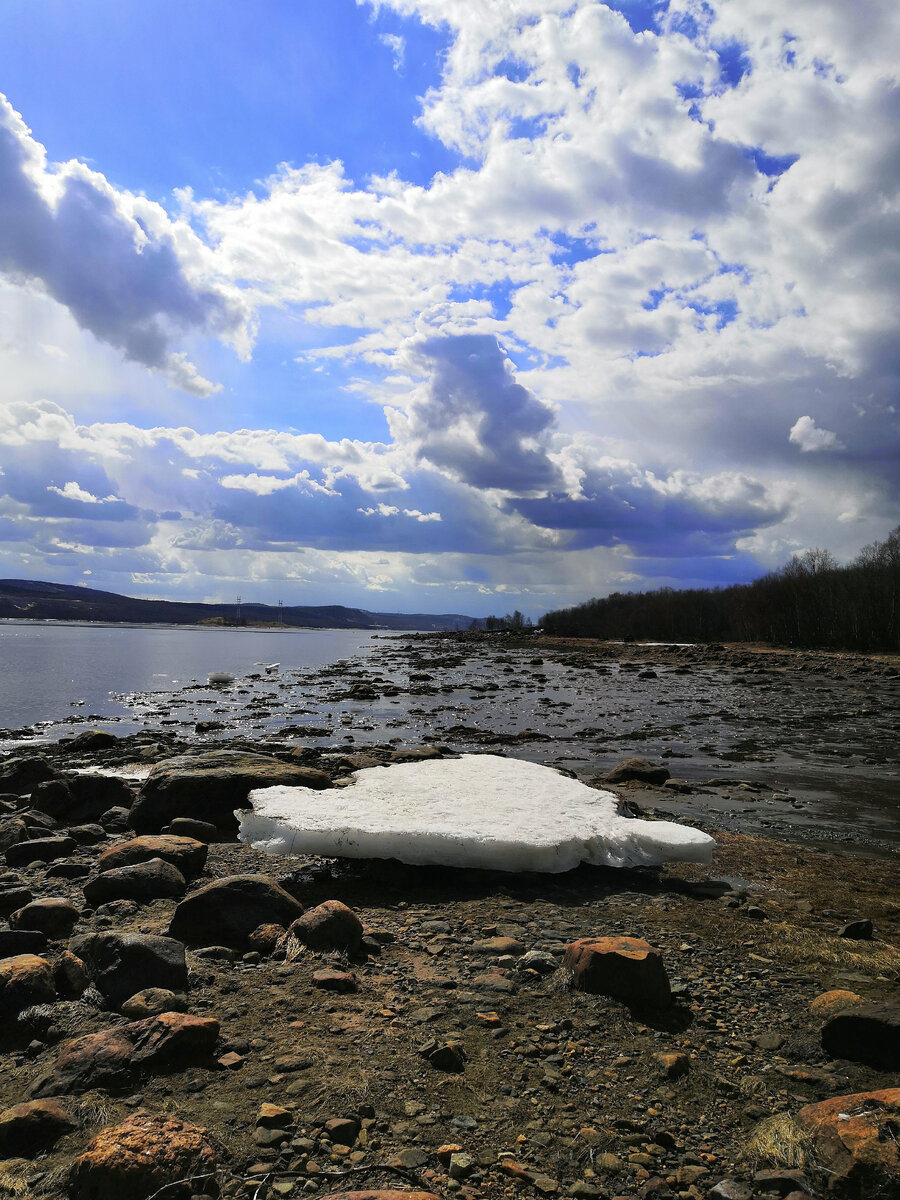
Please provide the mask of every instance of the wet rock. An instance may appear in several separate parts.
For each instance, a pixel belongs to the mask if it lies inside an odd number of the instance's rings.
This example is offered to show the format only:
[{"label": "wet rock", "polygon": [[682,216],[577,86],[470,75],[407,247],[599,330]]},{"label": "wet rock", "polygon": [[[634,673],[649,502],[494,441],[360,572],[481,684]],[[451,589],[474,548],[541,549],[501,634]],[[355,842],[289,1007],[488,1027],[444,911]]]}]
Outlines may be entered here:
[{"label": "wet rock", "polygon": [[169,935],[193,945],[224,944],[243,949],[251,933],[263,924],[279,924],[288,928],[303,912],[303,906],[271,878],[263,875],[239,875],[225,878],[206,885],[180,902],[173,915],[169,928]]},{"label": "wet rock", "polygon": [[42,1152],[50,1150],[59,1139],[76,1128],[77,1123],[68,1110],[56,1100],[44,1099],[21,1103],[0,1113],[0,1158],[6,1158],[14,1154],[30,1158]]},{"label": "wet rock", "polygon": [[127,899],[143,902],[164,898],[183,896],[187,889],[187,883],[181,872],[170,863],[158,858],[106,871],[84,885],[83,890],[86,901],[95,906],[114,900]]},{"label": "wet rock", "polygon": [[863,1005],[832,1015],[826,1022],[821,1032],[822,1047],[831,1057],[863,1063],[880,1070],[891,1071],[900,1069],[900,1006],[889,1004],[876,1005]]},{"label": "wet rock", "polygon": [[159,987],[178,992],[187,990],[187,971],[184,944],[170,937],[129,933],[103,932],[84,936],[73,943],[72,950],[84,963],[93,982],[107,1001],[117,1009],[125,1000],[146,988]]},{"label": "wet rock", "polygon": [[47,948],[47,935],[39,931],[25,930],[10,930],[0,930],[0,959],[25,954],[40,954]]},{"label": "wet rock", "polygon": [[303,914],[290,925],[289,932],[304,944],[312,949],[321,951],[338,950],[352,953],[359,949],[363,934],[363,926],[356,914],[346,905],[336,900],[328,900]]},{"label": "wet rock", "polygon": [[605,782],[616,784],[632,781],[658,786],[662,786],[670,778],[670,772],[665,766],[652,764],[648,760],[641,758],[630,758],[621,762],[611,769],[604,777]]},{"label": "wet rock", "polygon": [[51,1003],[57,998],[50,965],[44,958],[26,953],[0,960],[0,1018],[4,1019],[14,1016],[29,1006]]},{"label": "wet rock", "polygon": [[43,755],[24,755],[10,757],[0,763],[0,793],[9,793],[17,795],[28,795],[38,784],[58,777],[55,769]]},{"label": "wet rock", "polygon": [[110,847],[101,853],[98,859],[98,868],[104,872],[149,861],[153,859],[160,859],[172,865],[186,878],[193,878],[204,869],[208,853],[208,844],[192,837],[160,834],[137,837]]},{"label": "wet rock", "polygon": [[90,981],[86,968],[82,960],[68,950],[64,950],[53,964],[53,981],[59,996],[63,999],[78,999],[85,991],[89,985]]},{"label": "wet rock", "polygon": [[263,755],[230,750],[220,750],[169,759],[153,767],[130,813],[131,826],[139,833],[156,832],[177,817],[188,817],[206,821],[222,829],[235,830],[238,824],[233,811],[247,806],[248,795],[253,789],[279,785],[321,788],[332,782],[320,772]]},{"label": "wet rock", "polygon": [[30,1092],[34,1098],[76,1094],[99,1087],[121,1087],[145,1072],[158,1073],[172,1068],[183,1069],[188,1065],[209,1064],[218,1038],[219,1024],[214,1019],[173,1012],[168,1012],[153,1017],[78,1037],[64,1046],[50,1071],[37,1080]]},{"label": "wet rock", "polygon": [[355,976],[352,972],[333,969],[324,968],[315,971],[312,976],[312,981],[315,987],[325,990],[342,993],[354,992],[358,990],[358,984]]},{"label": "wet rock", "polygon": [[38,838],[15,844],[6,850],[5,859],[8,867],[23,867],[35,862],[50,862],[56,859],[65,858],[77,851],[77,844],[74,839],[66,836],[51,836]]},{"label": "wet rock", "polygon": [[185,1200],[192,1195],[215,1194],[214,1179],[216,1156],[207,1138],[206,1130],[171,1116],[141,1114],[130,1117],[118,1125],[105,1129],[91,1141],[86,1151],[75,1161],[69,1177],[69,1194],[72,1200],[121,1200],[125,1195],[131,1200],[146,1200],[160,1192],[169,1200]]},{"label": "wet rock", "polygon": [[64,939],[70,935],[80,916],[80,910],[68,900],[47,898],[34,901],[13,913],[8,920],[12,929],[38,931],[55,940]]},{"label": "wet rock", "polygon": [[662,1008],[671,1004],[671,991],[668,978],[660,953],[643,940],[629,937],[581,938],[567,946],[562,967],[570,974],[573,986],[578,990],[605,995],[643,1007]]},{"label": "wet rock", "polygon": [[130,997],[121,1004],[119,1011],[124,1015],[134,1020],[138,1020],[168,1012],[186,1012],[187,1005],[185,997],[165,988],[148,988]]},{"label": "wet rock", "polygon": [[862,1197],[895,1194],[900,1172],[900,1143],[896,1134],[900,1121],[900,1088],[891,1088],[835,1097],[800,1109],[796,1116],[798,1125],[814,1137],[817,1156],[829,1174],[829,1191],[840,1196]]}]

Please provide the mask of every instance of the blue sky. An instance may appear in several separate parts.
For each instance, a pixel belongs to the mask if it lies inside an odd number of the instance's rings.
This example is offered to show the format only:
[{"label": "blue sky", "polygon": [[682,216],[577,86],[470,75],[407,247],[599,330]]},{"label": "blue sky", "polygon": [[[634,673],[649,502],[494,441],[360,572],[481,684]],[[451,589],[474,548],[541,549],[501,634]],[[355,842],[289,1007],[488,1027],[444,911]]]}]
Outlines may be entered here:
[{"label": "blue sky", "polygon": [[888,0],[800,0],[787,11],[774,0],[539,0],[261,0],[154,0],[5,0],[0,18],[0,575],[86,583],[132,594],[221,599],[239,590],[258,599],[483,614],[519,608],[531,614],[615,590],[746,580],[814,544],[848,556],[898,523],[897,502],[897,137],[900,18]]}]

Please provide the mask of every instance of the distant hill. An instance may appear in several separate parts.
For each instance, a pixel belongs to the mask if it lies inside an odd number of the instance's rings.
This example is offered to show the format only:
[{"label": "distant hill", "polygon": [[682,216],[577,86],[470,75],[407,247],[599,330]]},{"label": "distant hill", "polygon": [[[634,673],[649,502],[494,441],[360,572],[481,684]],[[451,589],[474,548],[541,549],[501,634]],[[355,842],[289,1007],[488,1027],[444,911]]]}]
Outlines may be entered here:
[{"label": "distant hill", "polygon": [[85,587],[39,581],[0,579],[0,618],[47,620],[71,620],[124,623],[200,624],[233,626],[282,624],[293,627],[437,631],[470,628],[473,618],[460,614],[424,614],[380,613],[337,605],[317,606],[279,606],[245,602],[240,605],[240,621],[236,603],[216,604],[139,599]]}]

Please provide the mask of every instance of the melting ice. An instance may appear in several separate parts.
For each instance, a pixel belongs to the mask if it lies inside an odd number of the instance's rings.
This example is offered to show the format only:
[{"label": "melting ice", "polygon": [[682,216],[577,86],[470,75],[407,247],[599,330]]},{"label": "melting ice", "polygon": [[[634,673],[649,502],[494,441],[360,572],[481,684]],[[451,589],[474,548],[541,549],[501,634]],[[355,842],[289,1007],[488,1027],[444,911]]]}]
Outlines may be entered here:
[{"label": "melting ice", "polygon": [[327,857],[396,859],[407,864],[486,868],[507,871],[563,872],[585,863],[622,867],[656,864],[671,860],[710,862],[715,844],[708,834],[676,823],[633,819],[619,814],[615,797],[535,763],[491,755],[470,754],[454,758],[358,770],[349,786],[322,791],[282,786],[253,790],[248,797],[253,811],[238,811],[241,841],[272,854],[314,854]]}]

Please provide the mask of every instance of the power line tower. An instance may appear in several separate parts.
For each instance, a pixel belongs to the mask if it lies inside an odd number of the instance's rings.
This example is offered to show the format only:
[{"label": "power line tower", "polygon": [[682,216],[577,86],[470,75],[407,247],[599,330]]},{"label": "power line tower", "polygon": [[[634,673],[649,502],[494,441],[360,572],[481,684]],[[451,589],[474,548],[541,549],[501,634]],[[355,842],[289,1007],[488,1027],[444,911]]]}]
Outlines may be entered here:
[{"label": "power line tower", "polygon": [[284,625],[283,609],[283,602],[279,598],[278,605],[278,609],[279,625],[282,626]]},{"label": "power line tower", "polygon": [[236,608],[237,622],[240,624],[242,620],[242,598],[239,594],[236,598]]}]

